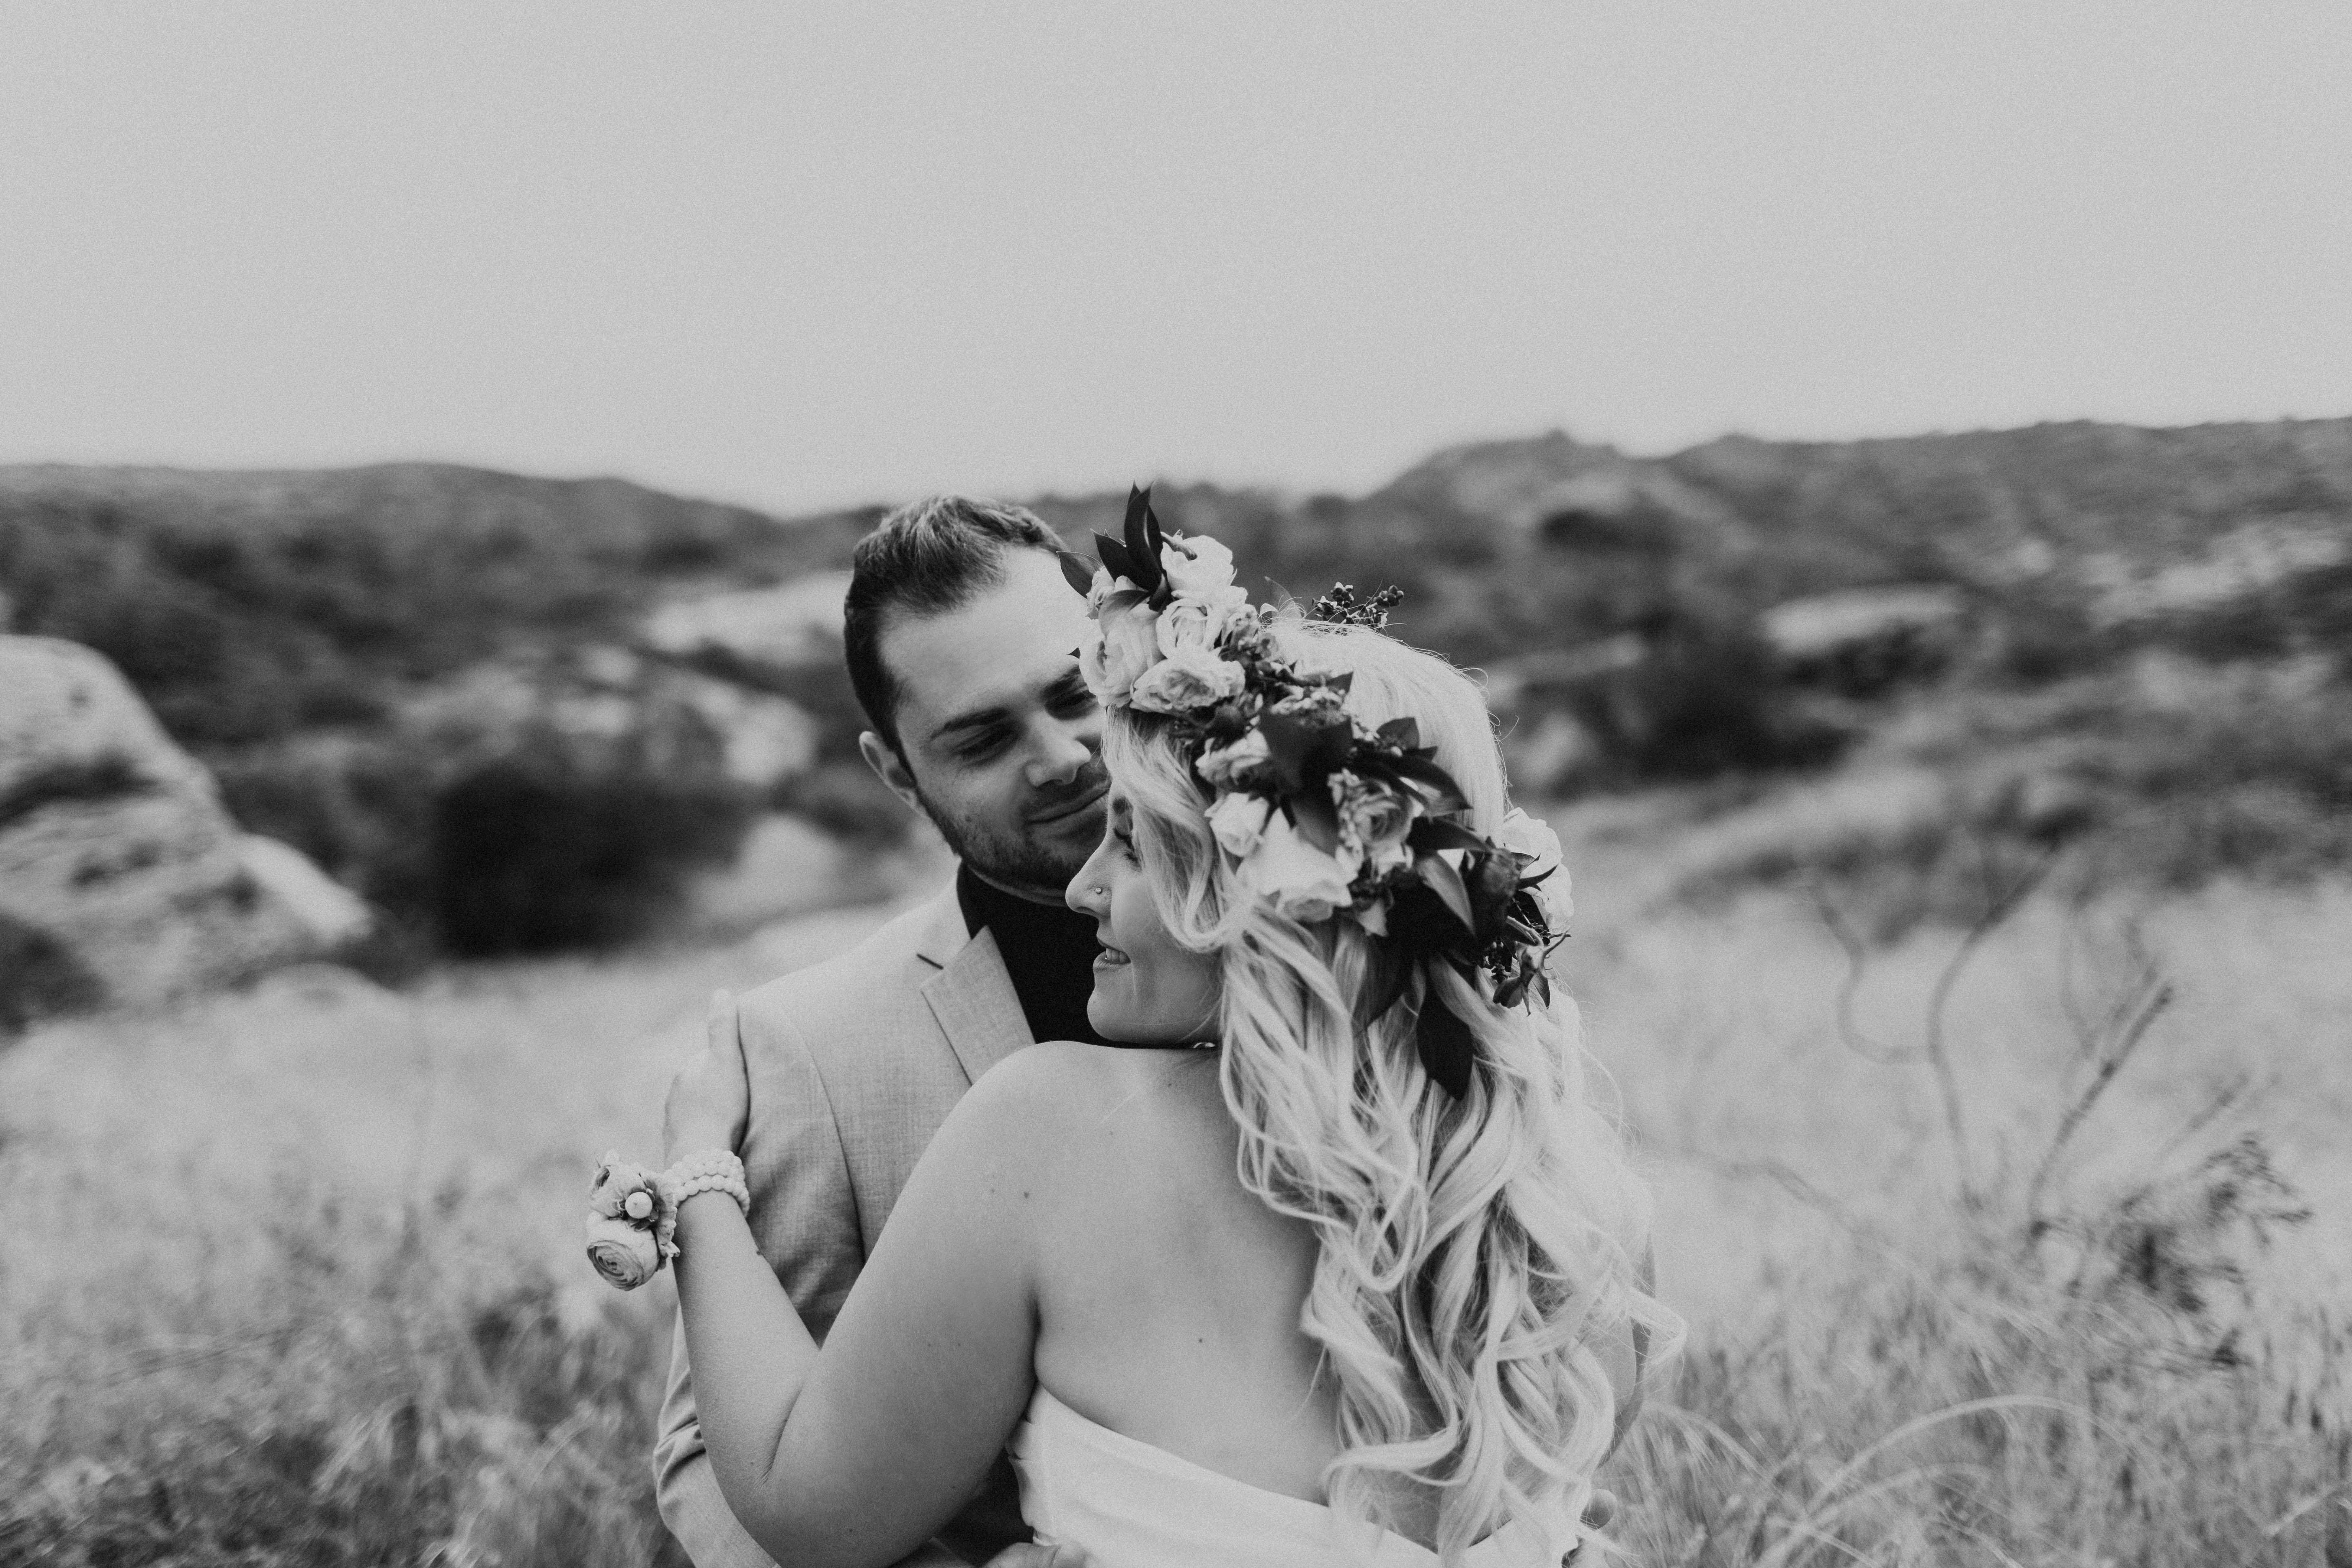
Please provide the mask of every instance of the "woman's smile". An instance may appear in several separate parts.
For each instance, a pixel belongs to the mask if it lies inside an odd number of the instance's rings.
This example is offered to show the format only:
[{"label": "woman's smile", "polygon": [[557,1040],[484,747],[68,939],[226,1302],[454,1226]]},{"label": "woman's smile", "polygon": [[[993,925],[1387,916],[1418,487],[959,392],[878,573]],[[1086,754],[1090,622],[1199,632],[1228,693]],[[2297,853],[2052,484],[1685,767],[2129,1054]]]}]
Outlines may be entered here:
[{"label": "woman's smile", "polygon": [[1098,952],[1091,965],[1094,985],[1088,1003],[1088,1021],[1103,1038],[1130,1045],[1187,1045],[1213,1034],[1222,985],[1216,956],[1187,948],[1169,932],[1132,840],[1133,807],[1118,789],[1109,792],[1104,837],[1071,884],[1065,900],[1071,908],[1094,917]]}]

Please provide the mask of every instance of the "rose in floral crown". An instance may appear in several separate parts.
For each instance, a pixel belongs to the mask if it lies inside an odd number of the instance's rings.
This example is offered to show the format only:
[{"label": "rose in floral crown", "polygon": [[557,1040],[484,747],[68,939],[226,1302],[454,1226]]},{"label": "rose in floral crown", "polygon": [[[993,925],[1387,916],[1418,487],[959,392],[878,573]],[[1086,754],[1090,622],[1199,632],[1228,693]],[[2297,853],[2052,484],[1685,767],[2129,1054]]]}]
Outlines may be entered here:
[{"label": "rose in floral crown", "polygon": [[[1066,552],[1063,570],[1087,599],[1093,622],[1078,653],[1085,679],[1105,709],[1150,715],[1182,735],[1199,780],[1211,795],[1208,822],[1241,884],[1288,917],[1308,923],[1345,916],[1364,929],[1389,961],[1366,1021],[1402,1001],[1426,965],[1444,963],[1501,1007],[1550,998],[1546,963],[1570,911],[1558,841],[1549,828],[1514,810],[1493,839],[1472,830],[1466,799],[1407,717],[1368,728],[1344,709],[1351,676],[1303,669],[1285,659],[1271,629],[1273,611],[1249,604],[1223,544],[1161,530],[1144,489],[1131,490],[1121,539],[1096,534],[1099,567]],[[1417,1053],[1428,1075],[1457,1098],[1468,1091],[1475,1052],[1472,1032],[1423,985],[1415,1029]],[[1398,597],[1392,588],[1361,600],[1341,584],[1315,605],[1320,617],[1380,627]]]}]

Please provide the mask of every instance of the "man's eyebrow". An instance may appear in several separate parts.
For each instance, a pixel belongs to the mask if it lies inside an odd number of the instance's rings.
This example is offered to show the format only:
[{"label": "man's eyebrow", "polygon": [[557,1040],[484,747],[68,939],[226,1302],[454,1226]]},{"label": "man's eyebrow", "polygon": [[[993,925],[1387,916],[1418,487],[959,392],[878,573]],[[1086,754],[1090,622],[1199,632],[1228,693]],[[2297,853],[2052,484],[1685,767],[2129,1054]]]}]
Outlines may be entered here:
[{"label": "man's eyebrow", "polygon": [[[998,702],[950,716],[929,731],[928,742],[942,742],[954,735],[1012,721],[1013,705]],[[1083,672],[1074,666],[1061,671],[1054,679],[1036,690],[1047,700],[1086,689]]]},{"label": "man's eyebrow", "polygon": [[1003,705],[993,705],[952,716],[944,721],[932,731],[930,739],[937,741],[961,731],[981,729],[1003,722],[1010,718],[1010,710]]}]

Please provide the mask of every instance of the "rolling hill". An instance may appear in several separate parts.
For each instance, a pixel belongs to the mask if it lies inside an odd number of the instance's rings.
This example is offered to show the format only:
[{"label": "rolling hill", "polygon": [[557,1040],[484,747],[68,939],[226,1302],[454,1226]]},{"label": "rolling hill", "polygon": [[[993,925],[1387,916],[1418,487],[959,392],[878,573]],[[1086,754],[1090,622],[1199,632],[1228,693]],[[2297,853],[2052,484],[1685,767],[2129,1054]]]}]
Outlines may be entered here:
[{"label": "rolling hill", "polygon": [[[2155,429],[2084,423],[1855,442],[1769,442],[1735,436],[1655,458],[1555,433],[1444,448],[1360,498],[1162,484],[1155,493],[1165,521],[1223,538],[1250,575],[1307,598],[1338,580],[1405,588],[1399,634],[1489,671],[1522,784],[1565,795],[1747,779],[1734,796],[1832,765],[1925,768],[1979,781],[1945,816],[1992,833],[2022,788],[2106,806],[2056,814],[2071,822],[2230,801],[2234,816],[2165,864],[2329,862],[2352,853],[2340,822],[2352,796],[2352,418]],[[534,672],[622,652],[677,664],[644,635],[656,610],[841,568],[880,506],[795,519],[669,495],[616,479],[545,479],[436,463],[247,473],[51,467],[0,468],[0,588],[13,629],[87,643],[121,665],[176,738],[223,773],[232,803],[383,900],[418,899],[431,874],[412,851],[433,812],[401,791],[454,784],[403,728],[422,700],[495,669]],[[804,795],[844,823],[864,820],[845,768],[856,713],[825,670],[782,691],[817,717],[829,784]],[[1116,526],[1124,492],[1037,498],[1032,504],[1073,542]],[[629,752],[639,784],[696,749],[665,741]],[[398,875],[373,876],[362,861],[411,845]],[[1820,853],[1882,860],[1901,847],[1874,842]],[[758,680],[756,672],[711,666],[703,676]]]}]

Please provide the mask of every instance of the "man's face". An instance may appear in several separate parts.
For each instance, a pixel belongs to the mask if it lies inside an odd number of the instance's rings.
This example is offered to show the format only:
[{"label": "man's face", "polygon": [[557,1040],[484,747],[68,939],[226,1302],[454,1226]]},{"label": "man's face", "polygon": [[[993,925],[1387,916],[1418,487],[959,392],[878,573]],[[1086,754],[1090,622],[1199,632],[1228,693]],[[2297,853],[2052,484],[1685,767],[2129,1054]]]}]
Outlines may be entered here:
[{"label": "man's face", "polygon": [[1003,580],[957,608],[934,616],[895,616],[884,626],[879,652],[899,689],[896,718],[904,762],[870,731],[860,742],[866,759],[892,789],[929,816],[955,851],[977,874],[1009,891],[1058,904],[1066,883],[1101,838],[1107,776],[1101,759],[1102,715],[1081,679],[1074,656],[1086,623],[1085,600],[1071,590],[1055,558],[1044,551],[1015,547],[1003,556]]}]

